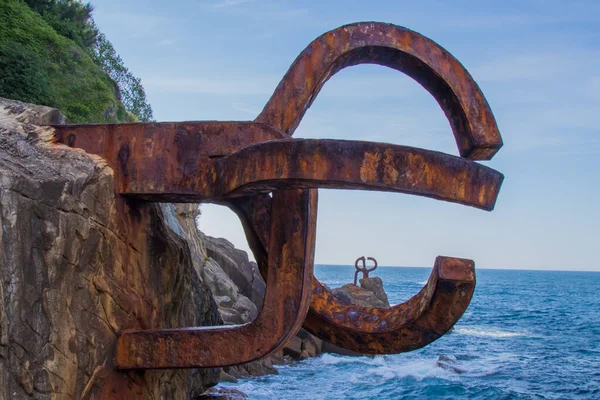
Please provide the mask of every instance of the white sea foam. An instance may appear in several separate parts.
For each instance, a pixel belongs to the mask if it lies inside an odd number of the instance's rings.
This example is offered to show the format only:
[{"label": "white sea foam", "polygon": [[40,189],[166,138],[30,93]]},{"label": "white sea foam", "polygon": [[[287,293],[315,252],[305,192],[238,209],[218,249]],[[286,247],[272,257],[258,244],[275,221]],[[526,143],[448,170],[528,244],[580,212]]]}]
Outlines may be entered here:
[{"label": "white sea foam", "polygon": [[326,353],[318,358],[313,359],[309,359],[308,362],[312,362],[319,363],[327,365],[334,365],[346,363],[360,363],[373,366],[378,366],[385,365],[386,361],[385,356],[378,356],[370,358],[368,357],[352,357],[339,355],[335,355],[328,353]]},{"label": "white sea foam", "polygon": [[334,355],[327,353],[322,355],[319,359],[319,360],[322,364],[329,365],[334,365],[343,363],[347,363],[352,361],[351,359],[347,357]]},{"label": "white sea foam", "polygon": [[456,379],[457,374],[451,372],[439,367],[435,359],[416,359],[418,360],[405,361],[401,363],[389,363],[376,367],[367,369],[366,374],[369,375],[379,376],[387,380],[391,379],[411,377],[419,381],[420,381],[426,378],[437,378],[449,380]]},{"label": "white sea foam", "polygon": [[416,282],[417,284],[425,286],[423,285],[426,285],[428,282],[428,280],[426,280],[422,281]]},{"label": "white sea foam", "polygon": [[497,328],[491,327],[486,327],[482,328],[478,327],[456,327],[453,332],[454,333],[473,336],[480,337],[505,338],[514,337],[523,337],[530,336],[526,333],[522,332],[511,332],[503,331]]},{"label": "white sea foam", "polygon": [[[250,396],[255,397],[269,398],[273,398],[274,393],[267,387],[263,386],[256,386],[249,382],[244,382],[234,387],[235,389],[240,391]],[[221,385],[226,387],[228,385]]]}]

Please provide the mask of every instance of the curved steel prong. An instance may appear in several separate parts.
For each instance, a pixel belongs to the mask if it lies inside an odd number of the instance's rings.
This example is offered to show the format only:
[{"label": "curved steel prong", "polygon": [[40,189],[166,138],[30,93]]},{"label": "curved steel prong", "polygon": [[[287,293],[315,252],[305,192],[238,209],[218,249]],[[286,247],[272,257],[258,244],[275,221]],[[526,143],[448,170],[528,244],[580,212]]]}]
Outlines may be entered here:
[{"label": "curved steel prong", "polygon": [[466,69],[450,53],[433,41],[409,29],[391,24],[372,22],[361,22],[340,27],[318,37],[296,58],[256,121],[266,123],[291,136],[305,113],[317,96],[324,83],[336,73],[346,67],[366,63],[383,65],[400,71],[414,79],[433,95],[450,122],[461,156],[475,160],[491,159],[503,143],[493,115],[487,101],[476,83]]},{"label": "curved steel prong", "polygon": [[[389,354],[410,351],[427,345],[447,332],[458,320],[469,305],[475,286],[474,263],[470,260],[440,256],[436,260],[432,273],[426,286],[416,295],[406,302],[386,309],[371,308],[348,304],[341,301],[326,287],[319,282],[317,278],[313,278],[313,291],[310,308],[303,327],[320,338],[347,349],[367,354]],[[240,217],[253,252],[257,257],[259,268],[263,274],[266,268],[264,264],[265,254],[260,255],[268,246],[266,231],[269,221],[260,210],[266,206],[267,198],[247,197],[229,200],[227,204]]]},{"label": "curved steel prong", "polygon": [[378,264],[375,258],[371,257],[367,257],[367,260],[370,260],[374,262],[374,266],[372,268],[368,268],[367,271],[370,272],[374,271],[377,268]]},{"label": "curved steel prong", "polygon": [[126,330],[118,336],[115,366],[122,369],[141,368],[171,368],[214,367],[240,364],[261,358],[277,350],[296,334],[304,320],[309,306],[313,273],[316,215],[316,191],[302,190],[279,191],[273,194],[269,233],[269,248],[266,272],[267,286],[262,310],[254,321],[238,326],[203,327],[149,330]]},{"label": "curved steel prong", "polygon": [[[366,266],[365,262],[365,258],[363,255],[355,260],[355,264],[354,264],[356,271],[355,271],[353,284],[356,286],[357,284],[358,277],[358,273],[362,271],[364,274],[364,270]],[[363,267],[361,268],[358,266],[358,262],[361,261],[362,259]]]},{"label": "curved steel prong", "polygon": [[[338,28],[319,37],[304,50],[290,68],[256,121],[267,123],[291,136],[304,114],[313,102],[324,83],[334,74],[345,67],[362,63],[375,63],[393,68],[409,75],[431,93],[445,113],[449,121],[462,157],[474,160],[491,159],[502,145],[502,140],[493,115],[480,89],[463,66],[445,50],[431,40],[405,28],[381,23],[359,23]],[[431,306],[412,321],[418,325],[398,325],[386,334],[368,332],[353,338],[351,329],[326,318],[326,311],[317,307],[320,294],[334,302],[332,294],[315,279],[312,304],[304,327],[323,338],[343,347],[368,353],[408,351],[427,344],[447,331],[456,321],[469,303],[475,280],[465,282],[445,280],[440,288],[432,288],[444,260],[454,260],[450,263],[469,265],[472,273],[474,267],[472,261],[439,258],[427,288],[434,293],[441,293],[443,288],[454,288],[445,296],[446,300],[439,302],[429,295],[417,295],[408,304],[392,307],[393,320],[402,320],[402,315],[412,315],[407,310],[410,304],[417,302],[425,304],[429,298]],[[484,201],[491,191],[485,190],[468,200],[449,200],[489,210],[493,208],[497,192]],[[435,191],[443,191],[443,186],[454,191],[451,197],[466,190],[467,185],[448,184],[448,181],[463,175],[454,171],[430,186]],[[326,173],[330,187],[342,187],[347,183],[333,170]],[[339,310],[340,318],[359,316],[361,310],[345,306]],[[498,189],[503,177],[497,176],[482,186]],[[377,175],[381,169],[371,164],[360,177]],[[345,188],[358,188],[374,190],[387,190],[382,187],[350,184]],[[436,317],[441,321],[439,325],[433,326]],[[447,201],[448,197],[429,195]],[[327,170],[316,161],[313,165]],[[452,293],[462,295],[452,299]],[[419,194],[414,192],[397,190],[406,193]],[[394,340],[394,332],[400,334]],[[393,343],[386,347],[387,340]],[[377,328],[366,327],[367,331]]]},{"label": "curved steel prong", "polygon": [[358,272],[359,274],[360,270],[356,270],[354,274],[354,279],[353,283],[356,287],[357,286],[358,276]]},{"label": "curved steel prong", "polygon": [[488,210],[493,209],[503,178],[502,174],[490,168],[463,158],[439,152],[391,144],[357,141],[314,139],[274,140],[245,147],[229,156],[217,159],[213,168],[208,168],[205,174],[215,180],[213,185],[206,185],[205,195],[214,198],[230,198],[292,188],[322,188],[355,189],[397,192],[418,195],[462,204]]},{"label": "curved steel prong", "polygon": [[439,256],[436,260],[433,270],[426,286],[416,295],[407,301],[389,308],[370,308],[347,304],[339,300],[322,285],[316,285],[313,289],[311,308],[303,327],[315,335],[340,347],[365,354],[390,354],[411,351],[427,345],[447,333],[460,318],[470,303],[475,286],[474,262],[470,260]]},{"label": "curved steel prong", "polygon": [[[366,267],[365,261],[365,257],[363,255],[355,260],[355,264],[354,265],[356,270],[360,271]],[[362,269],[358,266],[358,262],[361,261],[362,261],[363,265]]]}]

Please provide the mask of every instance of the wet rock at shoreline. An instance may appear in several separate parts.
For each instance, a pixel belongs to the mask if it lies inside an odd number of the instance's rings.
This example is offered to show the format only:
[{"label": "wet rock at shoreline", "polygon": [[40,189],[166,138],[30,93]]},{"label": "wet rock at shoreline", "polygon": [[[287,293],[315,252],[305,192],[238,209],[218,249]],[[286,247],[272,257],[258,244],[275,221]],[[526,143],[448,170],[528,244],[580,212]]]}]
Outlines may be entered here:
[{"label": "wet rock at shoreline", "polygon": [[[389,308],[390,306],[384,291],[382,282],[380,278],[367,278],[360,281],[366,281],[366,283],[371,290],[364,287],[360,287],[350,283],[338,288],[332,290],[333,294],[342,301],[348,304],[352,304],[365,307],[382,308]],[[379,296],[375,294],[379,292]]]},{"label": "wet rock at shoreline", "polygon": [[376,298],[382,301],[386,308],[390,307],[389,301],[386,293],[383,287],[383,283],[381,277],[374,277],[370,278],[366,278],[360,279],[359,283],[362,288],[371,292],[375,295]]}]

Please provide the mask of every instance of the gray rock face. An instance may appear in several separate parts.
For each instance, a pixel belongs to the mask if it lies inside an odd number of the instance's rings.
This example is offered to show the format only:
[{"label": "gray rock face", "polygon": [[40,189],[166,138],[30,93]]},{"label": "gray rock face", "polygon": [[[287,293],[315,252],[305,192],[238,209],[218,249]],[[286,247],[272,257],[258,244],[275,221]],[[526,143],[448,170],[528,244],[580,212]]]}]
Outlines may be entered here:
[{"label": "gray rock face", "polygon": [[116,334],[125,329],[213,325],[219,322],[219,315],[209,289],[199,277],[193,255],[197,244],[188,242],[172,206],[139,203],[114,198],[113,172],[101,158],[63,146],[50,144],[53,129],[36,125],[62,122],[57,110],[0,99],[0,299],[0,399],[106,399],[115,398],[138,399],[194,399],[218,381],[219,369],[118,372],[112,366]]},{"label": "gray rock face", "polygon": [[383,302],[385,308],[389,308],[390,306],[387,295],[383,287],[383,283],[381,277],[373,277],[371,278],[364,278],[359,281],[362,288],[371,292],[374,293],[375,297]]},{"label": "gray rock face", "polygon": [[210,287],[222,318],[225,324],[240,324],[251,321],[258,315],[257,306],[249,299],[240,293],[238,288],[230,278],[211,257],[205,263],[201,270],[201,276],[203,280]]},{"label": "gray rock face", "polygon": [[261,276],[256,263],[250,261],[246,252],[235,248],[233,244],[226,239],[222,238],[216,238],[200,233],[206,248],[206,255],[214,260],[229,277],[237,287],[240,293],[248,298],[257,306],[259,310],[262,308],[262,302],[265,291],[265,283]]},{"label": "gray rock face", "polygon": [[[207,236],[197,229],[196,221],[201,214],[197,204],[178,204],[175,206],[176,218],[182,227],[184,234],[192,249],[192,255],[194,266],[203,282],[207,284],[212,293],[220,315],[224,324],[240,324],[252,321],[258,314],[258,309],[254,302],[242,293],[237,284],[217,260],[227,260],[228,271],[246,271],[252,268],[245,252],[235,249],[232,244],[224,239],[216,239],[220,243],[226,243],[230,245],[217,247],[212,244],[215,239]],[[236,276],[239,282],[244,276],[250,280],[241,283],[242,287],[252,288],[251,282],[255,279],[252,272],[236,272]],[[207,248],[214,249],[209,253]],[[236,262],[241,262],[238,268]],[[244,257],[238,253],[243,253]]]},{"label": "gray rock face", "polygon": [[[333,289],[333,293],[337,298],[346,303],[353,304],[365,307],[382,308],[389,308],[389,302],[387,302],[387,294],[385,298],[386,301],[381,300],[373,291],[365,289],[366,288],[356,286],[353,284],[347,284],[339,288]],[[379,288],[375,287],[372,289],[383,291],[380,278],[367,278],[360,281],[369,280],[373,283],[375,279],[379,279]]]}]

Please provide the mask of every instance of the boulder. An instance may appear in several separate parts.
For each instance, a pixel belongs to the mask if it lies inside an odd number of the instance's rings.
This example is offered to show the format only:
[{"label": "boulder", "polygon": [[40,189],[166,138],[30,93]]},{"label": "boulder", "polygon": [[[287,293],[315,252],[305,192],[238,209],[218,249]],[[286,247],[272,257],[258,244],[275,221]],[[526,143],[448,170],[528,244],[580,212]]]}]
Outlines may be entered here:
[{"label": "boulder", "polygon": [[173,212],[192,250],[192,257],[194,268],[202,280],[210,289],[224,324],[240,324],[252,321],[258,314],[258,309],[252,301],[241,293],[238,286],[216,261],[207,255],[205,235],[197,229],[197,222],[200,212],[197,204],[178,204],[173,206]]},{"label": "boulder", "polygon": [[298,332],[297,337],[302,340],[301,348],[303,353],[306,353],[307,358],[312,357],[319,356],[322,352],[322,348],[323,342],[322,340],[303,329]]},{"label": "boulder", "polygon": [[219,376],[219,381],[222,382],[237,383],[238,381],[238,379],[221,369]]},{"label": "boulder", "polygon": [[363,354],[337,346],[329,342],[323,340],[322,345],[322,353],[329,353],[342,355],[347,356],[363,356]]},{"label": "boulder", "polygon": [[219,308],[219,311],[225,324],[240,324],[252,321],[259,314],[256,305],[249,299],[245,296],[239,293],[239,289],[226,273],[220,267],[211,257],[205,263],[203,267],[199,269],[200,274],[204,282],[210,287],[215,300]]},{"label": "boulder", "polygon": [[271,374],[278,374],[278,371],[274,367],[270,357],[265,357],[265,358],[255,361],[235,366],[223,368],[230,375],[236,378],[246,377],[251,376],[261,376]]},{"label": "boulder", "polygon": [[261,309],[266,286],[264,281],[261,276],[256,263],[250,261],[246,252],[235,248],[233,244],[226,239],[207,236],[200,232],[200,236],[205,244],[207,256],[213,259],[230,278],[237,287],[240,293],[248,298],[256,305],[259,310]]},{"label": "boulder", "polygon": [[196,398],[218,381],[219,369],[117,371],[113,364],[116,335],[123,330],[214,325],[220,322],[217,307],[195,267],[193,249],[171,205],[143,203],[114,196],[114,175],[103,159],[69,147],[52,144],[53,128],[38,126],[64,122],[62,116],[54,109],[0,99],[0,299],[0,399],[191,399]]},{"label": "boulder", "polygon": [[228,388],[210,388],[210,389],[198,397],[196,397],[196,400],[239,400],[248,399],[247,395],[239,390]]},{"label": "boulder", "polygon": [[339,288],[333,289],[333,294],[342,301],[349,304],[353,304],[365,307],[382,308],[389,308],[389,303],[386,303],[376,296],[374,292],[354,285],[355,284],[347,284]]},{"label": "boulder", "polygon": [[287,343],[283,349],[283,354],[289,356],[294,359],[299,359],[302,352],[302,341],[299,337],[295,336]]},{"label": "boulder", "polygon": [[[340,300],[348,304],[353,304],[366,307],[381,308],[389,308],[390,306],[387,296],[385,292],[381,278],[376,277],[364,278],[360,280],[361,287],[351,284],[347,284],[339,288],[332,289],[333,294]],[[349,356],[361,356],[362,354],[336,346],[328,342],[322,341],[321,350],[322,353],[331,353]]]},{"label": "boulder", "polygon": [[383,283],[381,277],[374,277],[370,278],[364,278],[359,281],[361,288],[362,288],[371,292],[375,295],[375,297],[383,302],[385,308],[389,308],[390,306],[387,295],[383,287]]},{"label": "boulder", "polygon": [[440,355],[437,360],[436,362],[436,366],[448,371],[458,374],[461,374],[465,372],[465,370],[458,367],[456,358],[451,356]]}]

